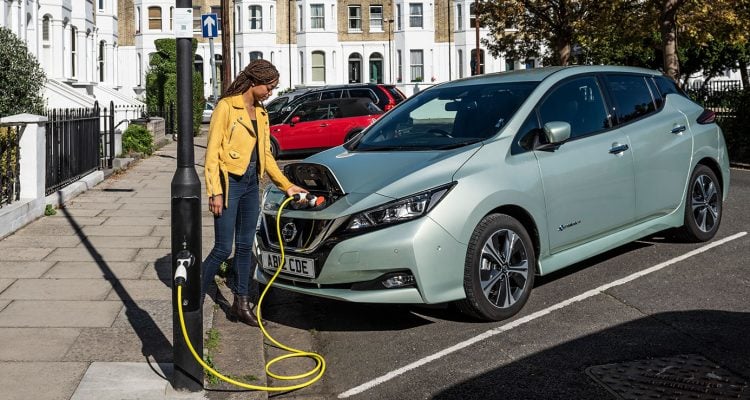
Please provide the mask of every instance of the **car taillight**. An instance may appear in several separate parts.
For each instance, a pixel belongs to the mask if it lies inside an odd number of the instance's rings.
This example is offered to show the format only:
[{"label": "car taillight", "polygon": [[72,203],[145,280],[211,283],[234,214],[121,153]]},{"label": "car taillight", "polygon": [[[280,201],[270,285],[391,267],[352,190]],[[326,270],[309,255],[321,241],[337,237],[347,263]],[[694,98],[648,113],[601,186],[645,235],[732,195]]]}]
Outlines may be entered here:
[{"label": "car taillight", "polygon": [[701,115],[697,118],[697,122],[700,124],[710,124],[715,122],[716,118],[716,114],[714,111],[710,110],[704,110]]}]

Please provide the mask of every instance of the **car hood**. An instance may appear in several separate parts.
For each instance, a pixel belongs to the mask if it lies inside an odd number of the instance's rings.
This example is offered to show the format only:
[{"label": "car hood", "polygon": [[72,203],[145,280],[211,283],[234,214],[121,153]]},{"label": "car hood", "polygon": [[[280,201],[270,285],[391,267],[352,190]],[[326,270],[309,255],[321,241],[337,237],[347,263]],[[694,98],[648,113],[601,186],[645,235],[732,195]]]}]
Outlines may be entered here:
[{"label": "car hood", "polygon": [[377,194],[395,199],[451,182],[455,173],[481,146],[482,142],[456,149],[435,151],[350,152],[342,146],[336,147],[309,157],[304,162],[323,165],[329,169],[344,193]]}]

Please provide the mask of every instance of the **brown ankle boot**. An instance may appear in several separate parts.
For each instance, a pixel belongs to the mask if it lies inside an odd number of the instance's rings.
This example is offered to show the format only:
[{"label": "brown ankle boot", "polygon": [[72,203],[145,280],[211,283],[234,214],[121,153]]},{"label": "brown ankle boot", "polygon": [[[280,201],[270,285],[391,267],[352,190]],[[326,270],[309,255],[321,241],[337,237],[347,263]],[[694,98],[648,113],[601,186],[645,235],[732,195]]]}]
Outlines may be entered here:
[{"label": "brown ankle boot", "polygon": [[248,305],[249,300],[249,296],[242,296],[234,295],[234,300],[232,305],[230,309],[230,320],[234,321],[238,320],[248,325],[258,327],[259,325],[258,321]]}]

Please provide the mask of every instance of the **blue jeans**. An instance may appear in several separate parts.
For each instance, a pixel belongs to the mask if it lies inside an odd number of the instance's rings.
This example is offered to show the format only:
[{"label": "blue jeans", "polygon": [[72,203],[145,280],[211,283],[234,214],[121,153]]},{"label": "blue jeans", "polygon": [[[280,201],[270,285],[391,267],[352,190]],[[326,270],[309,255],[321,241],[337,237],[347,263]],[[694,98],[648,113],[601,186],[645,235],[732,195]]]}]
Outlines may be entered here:
[{"label": "blue jeans", "polygon": [[224,208],[221,216],[214,216],[214,227],[215,243],[213,248],[203,263],[202,294],[205,295],[216,274],[221,263],[228,259],[232,251],[233,241],[235,242],[235,252],[232,266],[235,273],[234,285],[231,289],[235,295],[244,296],[249,295],[249,289],[250,273],[255,265],[255,260],[252,254],[252,247],[256,231],[256,226],[260,211],[259,190],[256,162],[252,162],[243,176],[229,175],[229,189],[228,208]]}]

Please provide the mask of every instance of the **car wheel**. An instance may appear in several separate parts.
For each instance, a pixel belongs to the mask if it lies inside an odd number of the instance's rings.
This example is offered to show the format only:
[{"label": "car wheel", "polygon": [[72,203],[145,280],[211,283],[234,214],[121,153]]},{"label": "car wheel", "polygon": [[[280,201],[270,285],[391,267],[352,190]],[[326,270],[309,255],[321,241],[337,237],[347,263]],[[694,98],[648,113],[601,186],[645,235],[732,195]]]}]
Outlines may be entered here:
[{"label": "car wheel", "polygon": [[684,224],[681,231],[682,238],[689,241],[698,242],[704,242],[712,239],[718,230],[721,221],[722,211],[722,190],[715,173],[705,165],[698,165],[692,173],[687,191],[684,219]]},{"label": "car wheel", "polygon": [[531,239],[523,225],[513,217],[503,214],[493,214],[484,218],[474,230],[468,246],[464,269],[464,290],[467,298],[457,303],[459,310],[480,319],[497,321],[511,317],[521,309],[529,297],[533,285],[536,261]]},{"label": "car wheel", "polygon": [[279,153],[279,149],[278,145],[276,141],[272,139],[271,142],[271,152],[274,159],[278,158]]}]

